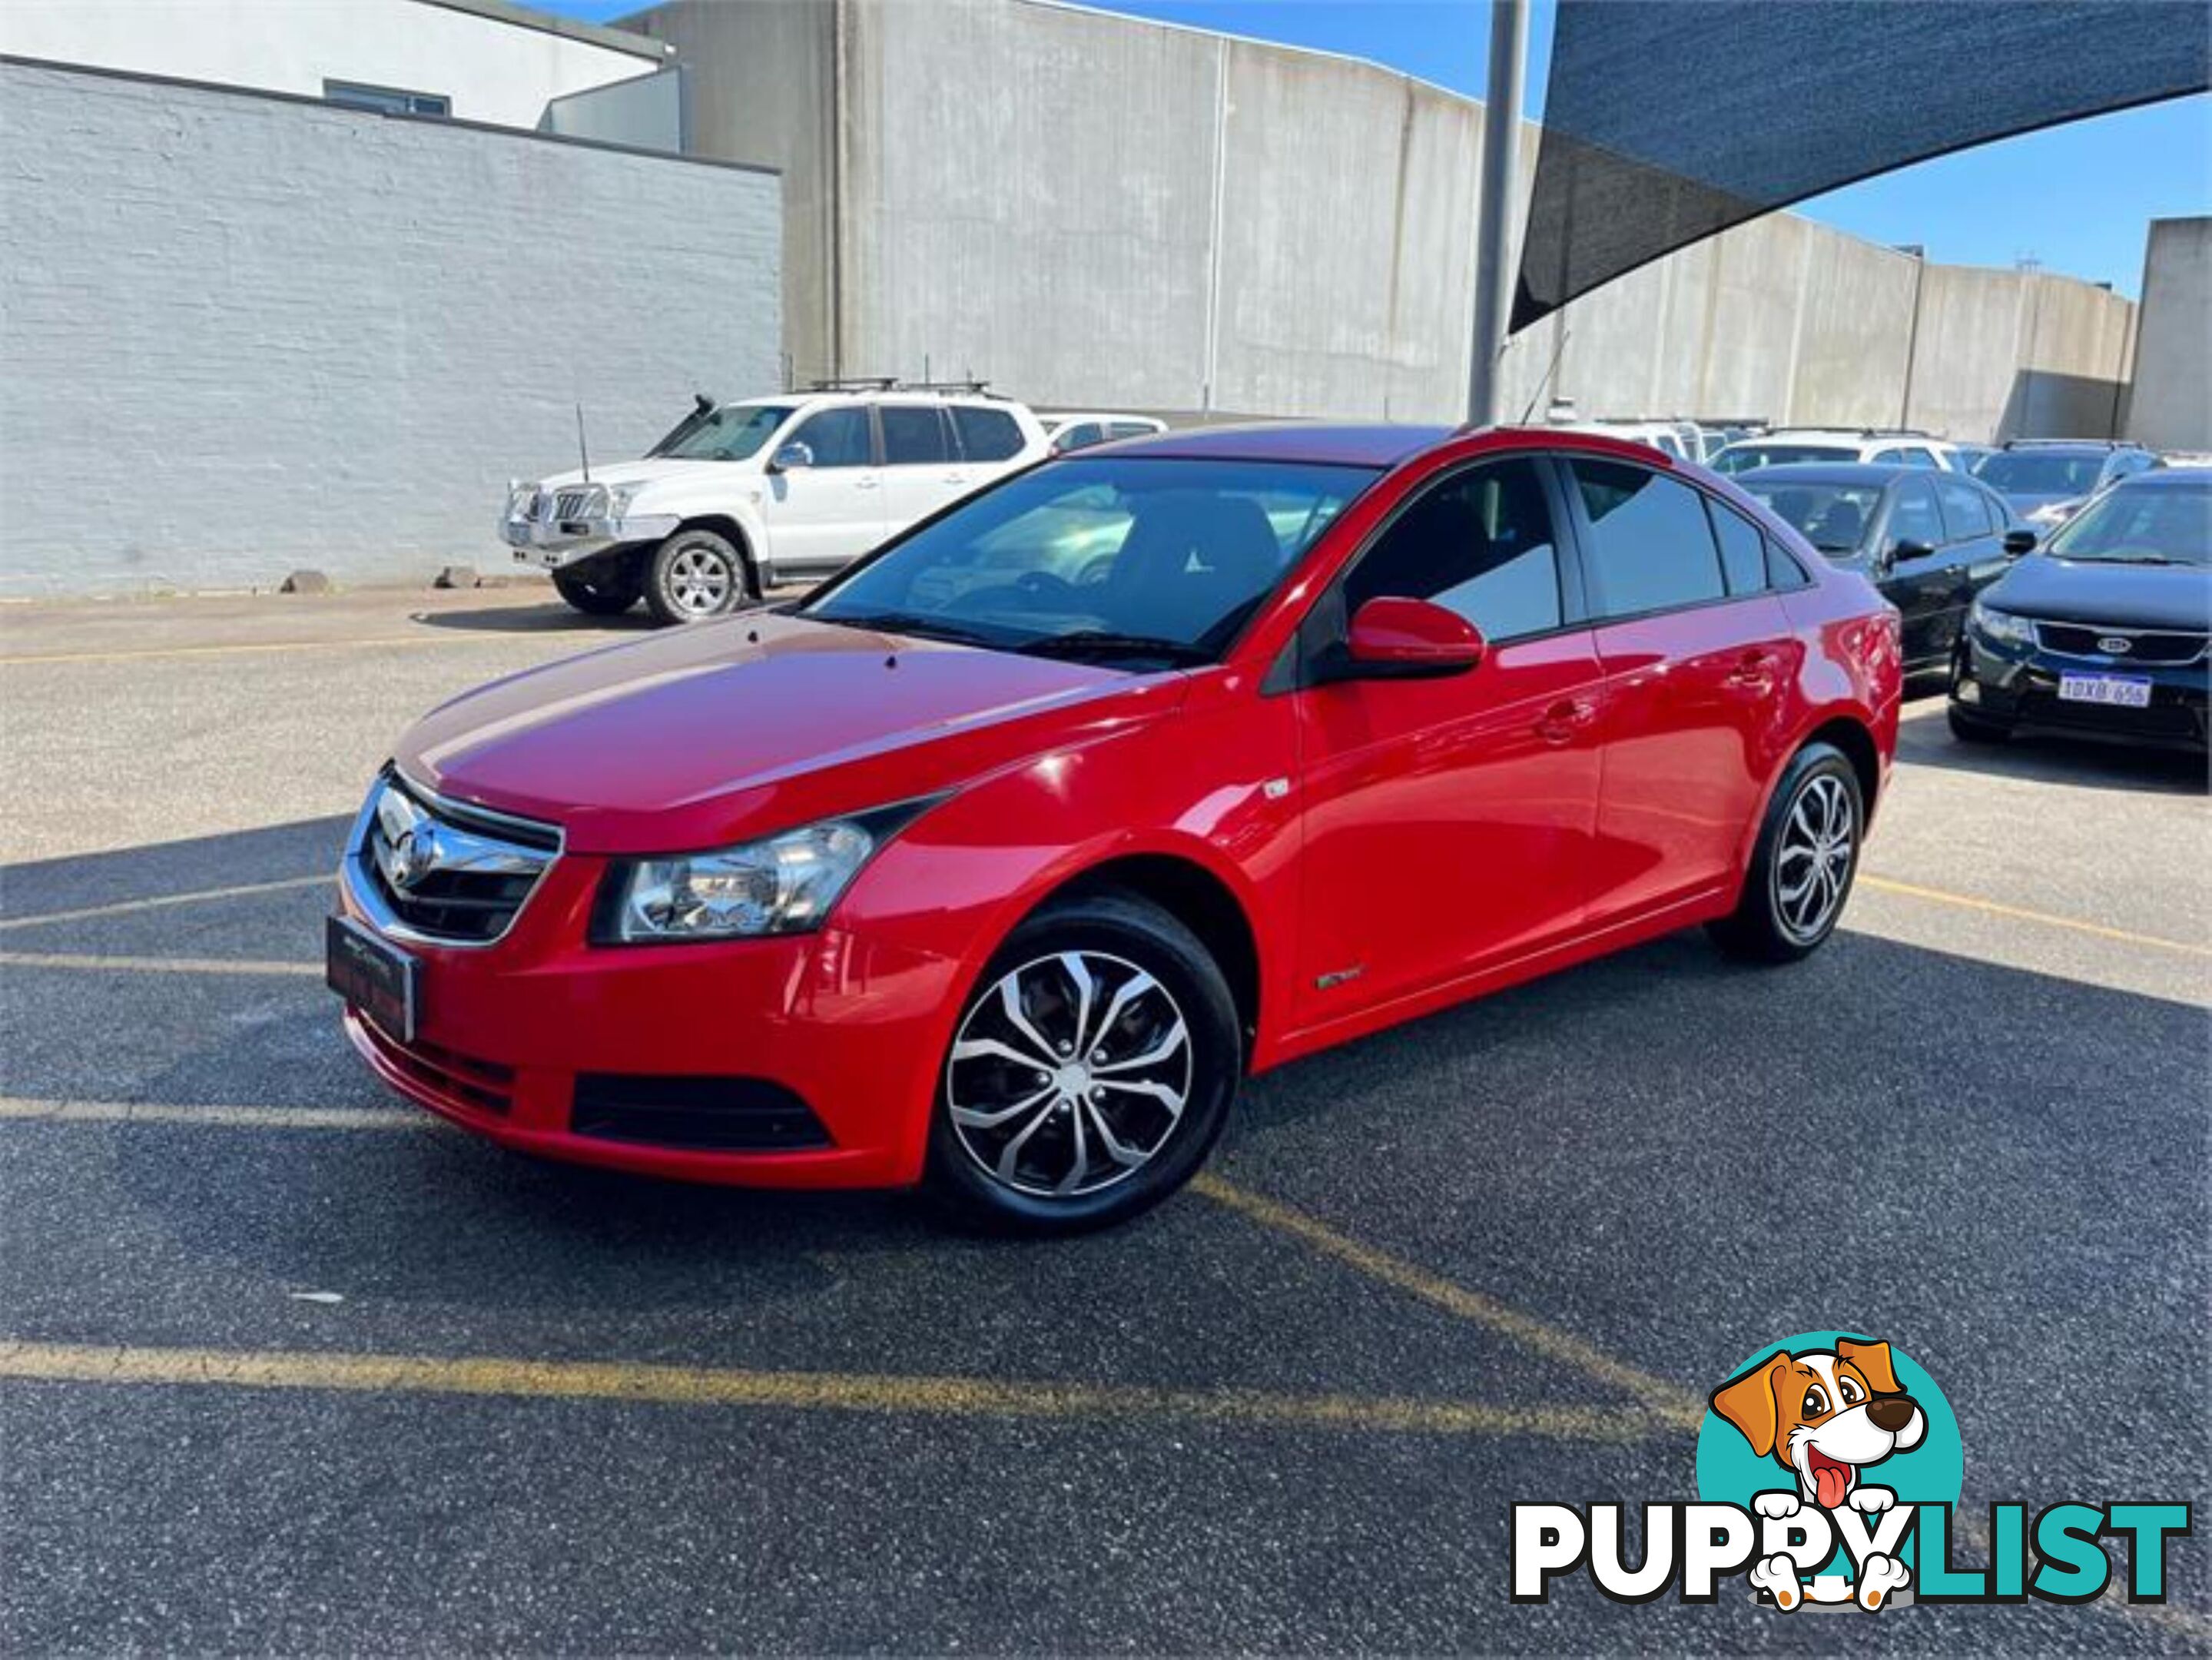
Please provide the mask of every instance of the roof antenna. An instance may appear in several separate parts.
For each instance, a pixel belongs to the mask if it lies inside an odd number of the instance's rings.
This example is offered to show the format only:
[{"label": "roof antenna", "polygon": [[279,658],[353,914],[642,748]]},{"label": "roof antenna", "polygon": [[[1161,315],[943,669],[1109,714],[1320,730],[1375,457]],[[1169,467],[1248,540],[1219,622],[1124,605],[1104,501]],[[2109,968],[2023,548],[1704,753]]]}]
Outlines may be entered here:
[{"label": "roof antenna", "polygon": [[1555,375],[1571,331],[1562,327],[1550,362],[1534,392],[1517,424],[1526,426],[1531,419],[1537,404]]},{"label": "roof antenna", "polygon": [[587,446],[586,441],[585,422],[581,404],[580,400],[575,406],[580,455],[583,483],[590,483]]}]

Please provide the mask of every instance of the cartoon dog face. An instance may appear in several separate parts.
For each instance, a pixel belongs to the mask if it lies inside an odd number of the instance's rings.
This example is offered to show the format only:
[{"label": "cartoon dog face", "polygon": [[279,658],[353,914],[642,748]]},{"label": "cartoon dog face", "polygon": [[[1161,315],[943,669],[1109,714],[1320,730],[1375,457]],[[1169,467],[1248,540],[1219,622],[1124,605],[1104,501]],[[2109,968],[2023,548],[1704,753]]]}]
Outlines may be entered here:
[{"label": "cartoon dog face", "polygon": [[1896,1381],[1888,1343],[1839,1338],[1835,1350],[1777,1354],[1713,1392],[1712,1408],[1742,1433],[1760,1457],[1771,1456],[1796,1475],[1803,1497],[1832,1511],[1844,1504],[1858,1484],[1860,1469],[1919,1444],[1926,1432],[1926,1416]]}]

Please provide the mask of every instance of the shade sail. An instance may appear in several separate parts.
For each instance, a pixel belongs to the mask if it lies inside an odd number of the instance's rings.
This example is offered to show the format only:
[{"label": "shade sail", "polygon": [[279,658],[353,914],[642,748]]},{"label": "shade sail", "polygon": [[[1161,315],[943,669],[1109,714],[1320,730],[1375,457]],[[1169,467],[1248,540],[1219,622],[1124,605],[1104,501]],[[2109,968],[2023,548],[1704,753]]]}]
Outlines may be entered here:
[{"label": "shade sail", "polygon": [[1560,0],[1540,143],[1510,327],[1517,331],[1608,280],[1741,222],[1856,179],[1990,139],[2203,89],[2212,83],[2212,13],[2195,0]]}]

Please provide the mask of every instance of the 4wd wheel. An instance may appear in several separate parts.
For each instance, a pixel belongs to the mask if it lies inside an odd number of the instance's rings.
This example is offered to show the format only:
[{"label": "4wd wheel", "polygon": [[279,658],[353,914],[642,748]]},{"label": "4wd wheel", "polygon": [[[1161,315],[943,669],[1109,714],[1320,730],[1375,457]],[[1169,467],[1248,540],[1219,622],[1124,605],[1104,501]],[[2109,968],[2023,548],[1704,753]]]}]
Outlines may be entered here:
[{"label": "4wd wheel", "polygon": [[1711,926],[1713,937],[1730,955],[1765,963],[1784,963],[1803,958],[1823,944],[1837,925],[1855,877],[1866,816],[1857,777],[1847,757],[1830,745],[1814,742],[1793,757],[1769,806],[1737,909],[1731,915]]},{"label": "4wd wheel", "polygon": [[1979,744],[1996,744],[2007,741],[2011,734],[2003,727],[1986,721],[1966,713],[1955,702],[1947,708],[1947,721],[1954,738],[1964,742]]},{"label": "4wd wheel", "polygon": [[754,598],[750,571],[738,545],[715,532],[696,528],[677,532],[663,542],[650,557],[644,594],[652,616],[663,623],[687,623],[726,614]]},{"label": "4wd wheel", "polygon": [[627,611],[638,599],[642,588],[634,565],[597,570],[588,578],[561,571],[552,573],[553,584],[562,599],[578,611],[592,616],[617,616]]},{"label": "4wd wheel", "polygon": [[1103,893],[1049,906],[1017,928],[984,972],[956,1031],[932,1113],[929,1185],[970,1219],[1033,1234],[1072,1232],[1109,1225],[1137,1214],[1181,1187],[1198,1170],[1224,1126],[1242,1073],[1241,1036],[1234,1000],[1218,966],[1201,942],[1167,911],[1133,896]]}]

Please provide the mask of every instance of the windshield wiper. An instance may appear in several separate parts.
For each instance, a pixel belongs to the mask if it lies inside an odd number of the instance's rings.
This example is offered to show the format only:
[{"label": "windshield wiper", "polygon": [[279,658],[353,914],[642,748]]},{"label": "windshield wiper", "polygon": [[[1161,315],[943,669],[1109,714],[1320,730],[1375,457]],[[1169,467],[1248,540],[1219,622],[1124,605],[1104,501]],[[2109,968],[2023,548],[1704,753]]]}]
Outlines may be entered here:
[{"label": "windshield wiper", "polygon": [[1023,654],[1043,657],[1144,657],[1160,658],[1176,665],[1187,666],[1212,661],[1212,654],[1202,648],[1185,642],[1153,636],[1093,629],[1086,629],[1024,641],[1007,648]]},{"label": "windshield wiper", "polygon": [[2081,562],[2101,562],[2126,565],[2158,566],[2171,566],[2184,562],[2163,556],[2153,554],[2112,556],[2088,553],[2069,556],[2060,551],[2057,556],[2063,558],[2071,557]]},{"label": "windshield wiper", "polygon": [[854,629],[883,632],[994,648],[1003,648],[1004,642],[996,636],[929,617],[889,611],[850,616],[802,613],[812,620]]}]

